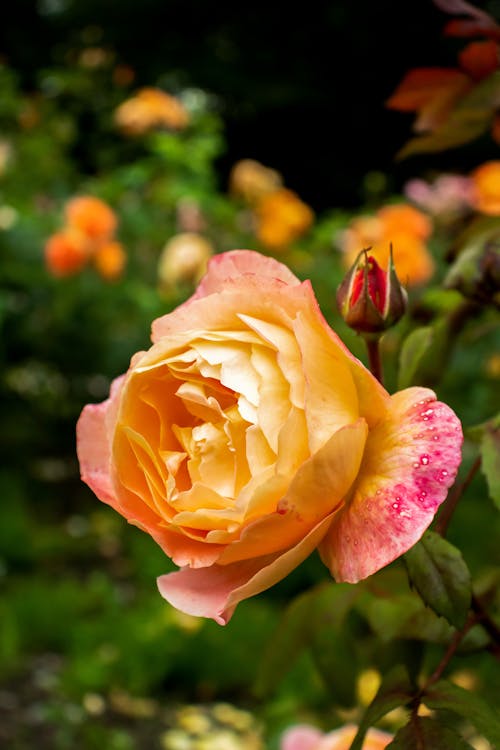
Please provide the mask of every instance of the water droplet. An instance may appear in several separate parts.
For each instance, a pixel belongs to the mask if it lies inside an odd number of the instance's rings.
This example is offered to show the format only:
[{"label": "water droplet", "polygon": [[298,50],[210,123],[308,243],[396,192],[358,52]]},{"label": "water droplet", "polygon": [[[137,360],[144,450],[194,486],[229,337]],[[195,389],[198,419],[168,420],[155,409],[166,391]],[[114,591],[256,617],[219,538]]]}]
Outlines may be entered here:
[{"label": "water droplet", "polygon": [[439,441],[439,437],[438,435],[434,435],[433,438],[434,441]]},{"label": "water droplet", "polygon": [[426,465],[428,465],[430,461],[430,457],[426,454],[424,454],[420,456],[420,463],[425,466]]},{"label": "water droplet", "polygon": [[448,475],[448,471],[446,470],[442,470],[441,472],[441,476],[444,477],[446,477]]},{"label": "water droplet", "polygon": [[381,490],[379,489],[376,490],[376,495],[381,495]]},{"label": "water droplet", "polygon": [[355,540],[354,541],[354,546],[358,546],[359,543],[357,539]]},{"label": "water droplet", "polygon": [[395,510],[399,509],[400,506],[399,503],[395,502],[392,505],[392,506]]},{"label": "water droplet", "polygon": [[414,462],[413,465],[414,468],[417,469],[421,466],[420,465],[419,462]]},{"label": "water droplet", "polygon": [[400,502],[401,501],[401,497],[400,496],[396,496],[395,498],[396,502]]}]

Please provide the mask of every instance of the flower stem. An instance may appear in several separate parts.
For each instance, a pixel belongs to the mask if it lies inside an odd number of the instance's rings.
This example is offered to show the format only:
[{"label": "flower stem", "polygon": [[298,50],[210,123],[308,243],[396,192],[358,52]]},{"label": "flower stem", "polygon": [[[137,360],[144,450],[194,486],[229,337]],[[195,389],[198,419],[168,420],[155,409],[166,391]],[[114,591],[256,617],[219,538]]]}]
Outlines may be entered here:
[{"label": "flower stem", "polygon": [[366,337],[365,341],[367,348],[370,370],[376,379],[383,385],[383,376],[382,363],[380,353],[380,345],[379,347],[380,338],[370,338]]}]

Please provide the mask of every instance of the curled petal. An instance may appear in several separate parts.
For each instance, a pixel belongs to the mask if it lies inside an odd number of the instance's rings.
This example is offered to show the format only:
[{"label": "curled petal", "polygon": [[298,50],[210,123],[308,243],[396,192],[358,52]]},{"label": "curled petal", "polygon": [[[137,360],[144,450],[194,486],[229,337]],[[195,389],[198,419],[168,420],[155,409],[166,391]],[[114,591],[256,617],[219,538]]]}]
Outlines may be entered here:
[{"label": "curled petal", "polygon": [[462,436],[460,422],[450,408],[436,400],[433,392],[423,388],[409,388],[392,396],[387,418],[370,431],[360,472],[352,497],[334,518],[331,528],[320,546],[321,557],[337,581],[356,582],[372,574],[405,552],[417,542],[430,523],[454,480],[460,463]]},{"label": "curled petal", "polygon": [[205,568],[184,568],[176,572],[158,577],[158,586],[161,594],[171,605],[188,614],[212,618],[219,624],[224,625],[229,621],[237,604],[241,601],[262,592],[281,580],[303,561],[317,546],[327,531],[333,517],[332,513],[324,519],[315,527],[295,546],[283,553],[274,554],[228,565],[215,565]]}]

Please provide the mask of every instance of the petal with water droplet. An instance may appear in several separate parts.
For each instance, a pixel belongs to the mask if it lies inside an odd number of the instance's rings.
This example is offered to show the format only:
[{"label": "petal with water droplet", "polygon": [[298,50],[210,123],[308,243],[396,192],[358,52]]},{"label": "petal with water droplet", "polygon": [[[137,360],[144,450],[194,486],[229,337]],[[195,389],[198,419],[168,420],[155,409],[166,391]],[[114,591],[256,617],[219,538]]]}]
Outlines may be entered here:
[{"label": "petal with water droplet", "polygon": [[[420,388],[409,388],[392,396],[386,418],[370,431],[360,472],[350,499],[334,518],[331,528],[320,546],[320,555],[337,581],[355,582],[365,578],[403,554],[417,542],[434,517],[456,475],[461,457],[462,433],[459,420],[449,407],[437,401],[432,391]],[[437,428],[440,438],[439,455],[436,454],[432,426]],[[425,404],[419,403],[424,398]]]}]

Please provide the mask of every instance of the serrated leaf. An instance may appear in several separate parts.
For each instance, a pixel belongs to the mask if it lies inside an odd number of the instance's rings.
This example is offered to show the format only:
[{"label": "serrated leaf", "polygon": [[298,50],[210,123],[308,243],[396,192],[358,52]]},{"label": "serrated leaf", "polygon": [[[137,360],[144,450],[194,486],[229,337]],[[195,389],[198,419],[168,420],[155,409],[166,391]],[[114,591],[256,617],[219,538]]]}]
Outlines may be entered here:
[{"label": "serrated leaf", "polygon": [[[291,668],[299,654],[305,650],[312,647],[315,639],[321,639],[326,644],[327,637],[331,647],[335,649],[335,638],[340,631],[346,614],[359,594],[359,589],[348,584],[339,584],[329,583],[315,587],[296,598],[287,609],[261,661],[255,688],[256,693],[263,698],[272,693]],[[336,676],[331,672],[329,683],[331,687]],[[326,669],[326,655],[324,655],[322,667]],[[323,631],[327,631],[326,635],[319,636]]]},{"label": "serrated leaf", "polygon": [[402,347],[400,355],[399,369],[398,388],[403,389],[411,385],[415,382],[415,377],[422,359],[431,344],[432,338],[432,329],[430,326],[418,328],[411,333],[405,340]]},{"label": "serrated leaf", "polygon": [[496,427],[490,423],[485,430],[480,445],[480,449],[482,461],[481,467],[486,479],[490,496],[500,510],[500,427]]},{"label": "serrated leaf", "polygon": [[427,531],[422,538],[404,557],[410,580],[426,605],[439,615],[443,616],[452,625],[458,628],[463,627],[469,610],[472,592],[470,572],[459,550],[435,532]]},{"label": "serrated leaf", "polygon": [[442,679],[428,688],[423,697],[424,703],[431,709],[449,710],[470,721],[481,734],[495,747],[500,748],[500,718],[498,713],[480,696]]},{"label": "serrated leaf", "polygon": [[401,664],[392,669],[388,674],[382,683],[377,694],[371,703],[367,708],[359,724],[358,731],[351,745],[350,750],[361,750],[368,729],[388,713],[399,706],[405,705],[412,699],[413,694],[409,680],[405,669]]},{"label": "serrated leaf", "polygon": [[386,748],[386,750],[473,750],[472,746],[468,743],[453,730],[440,724],[434,720],[426,717],[422,717],[415,716],[408,724],[398,731],[394,739]]}]

